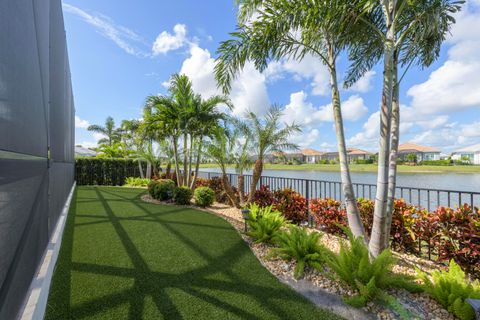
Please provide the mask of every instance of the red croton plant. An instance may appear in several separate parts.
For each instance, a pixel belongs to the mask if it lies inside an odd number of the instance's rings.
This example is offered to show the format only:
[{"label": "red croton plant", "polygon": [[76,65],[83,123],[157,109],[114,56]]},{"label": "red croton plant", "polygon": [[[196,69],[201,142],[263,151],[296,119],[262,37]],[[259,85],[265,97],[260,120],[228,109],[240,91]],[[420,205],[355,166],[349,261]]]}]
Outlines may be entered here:
[{"label": "red croton plant", "polygon": [[[475,277],[480,278],[480,216],[479,209],[465,205],[456,209],[441,207],[431,212],[408,203],[403,199],[395,199],[390,238],[392,247],[395,251],[406,252],[440,261],[454,260],[466,271]],[[272,205],[281,212],[292,222],[299,223],[307,219],[307,210],[306,199],[292,189],[286,189],[272,192],[268,186],[261,186],[259,190],[255,191],[254,202],[262,206]],[[346,213],[340,202],[330,198],[310,200],[309,205],[310,213],[317,227],[328,233],[345,236],[340,226],[348,226]],[[370,234],[373,220],[374,202],[368,199],[358,199],[357,203],[367,234]]]}]

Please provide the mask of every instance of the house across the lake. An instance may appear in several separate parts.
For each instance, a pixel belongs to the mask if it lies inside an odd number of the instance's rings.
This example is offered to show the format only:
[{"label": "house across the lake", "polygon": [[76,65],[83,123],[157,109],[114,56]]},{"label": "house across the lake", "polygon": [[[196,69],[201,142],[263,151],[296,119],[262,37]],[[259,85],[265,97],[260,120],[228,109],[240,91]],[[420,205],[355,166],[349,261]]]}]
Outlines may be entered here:
[{"label": "house across the lake", "polygon": [[469,162],[471,164],[480,165],[480,144],[476,144],[471,146],[460,149],[452,153],[452,159],[455,160],[465,160]]},{"label": "house across the lake", "polygon": [[[374,154],[368,151],[362,150],[363,149],[352,148],[348,148],[347,151],[347,158],[349,162],[352,162],[358,160],[367,160],[371,158]],[[320,161],[318,160],[338,161],[339,159],[339,153],[337,152],[320,152],[315,161],[316,162]]]},{"label": "house across the lake", "polygon": [[301,150],[302,156],[303,154],[303,159],[305,163],[316,163],[321,160],[324,153],[310,148],[306,148]]},{"label": "house across the lake", "polygon": [[405,161],[411,161],[409,154],[415,155],[416,162],[420,162],[430,160],[440,160],[440,150],[432,147],[427,146],[423,146],[415,143],[408,142],[399,145],[398,150],[398,159]]}]

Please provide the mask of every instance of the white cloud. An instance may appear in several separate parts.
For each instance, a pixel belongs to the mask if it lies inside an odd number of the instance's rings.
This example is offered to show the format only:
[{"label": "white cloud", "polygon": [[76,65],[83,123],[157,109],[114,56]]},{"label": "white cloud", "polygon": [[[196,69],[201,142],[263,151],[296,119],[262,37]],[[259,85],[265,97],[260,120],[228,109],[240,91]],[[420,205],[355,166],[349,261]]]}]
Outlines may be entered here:
[{"label": "white cloud", "polygon": [[364,76],[357,80],[349,89],[350,90],[365,93],[371,90],[373,86],[372,82],[373,82],[374,77],[376,74],[376,72],[372,70],[366,72]]},{"label": "white cloud", "polygon": [[91,136],[93,138],[89,140],[85,140],[79,143],[76,143],[76,145],[81,145],[82,147],[89,148],[96,148],[98,145],[98,141],[103,138],[106,138],[106,136],[100,133],[94,132],[93,132]]},{"label": "white cloud", "polygon": [[298,81],[306,80],[310,80],[311,92],[312,95],[328,95],[330,91],[330,76],[327,67],[321,62],[320,58],[316,58],[308,53],[300,62],[292,60],[288,60],[279,62],[271,62],[265,72],[265,74],[270,81],[274,81],[283,78],[285,73],[292,74],[294,79]]},{"label": "white cloud", "polygon": [[364,129],[346,141],[348,146],[353,146],[372,149],[372,146],[376,146],[378,144],[377,140],[379,135],[380,117],[380,111],[371,114],[362,127]]},{"label": "white cloud", "polygon": [[480,107],[480,90],[477,89],[480,82],[480,55],[477,54],[480,50],[480,13],[465,10],[456,16],[457,21],[452,30],[452,35],[448,40],[448,44],[452,45],[448,52],[448,58],[437,70],[433,71],[425,82],[415,85],[408,90],[407,94],[412,98],[411,107],[415,109],[418,113],[428,114],[457,111],[469,108]]},{"label": "white cloud", "polygon": [[78,128],[87,129],[89,125],[90,125],[88,121],[86,120],[81,119],[79,116],[75,116],[75,128]]},{"label": "white cloud", "polygon": [[[258,72],[251,63],[247,63],[243,70],[233,82],[230,96],[235,107],[234,114],[241,115],[248,110],[261,114],[265,113],[270,106],[269,100],[266,87],[266,80],[265,76]],[[194,90],[206,98],[216,94],[221,94],[221,91],[217,88],[217,84],[213,74],[215,62],[210,53],[207,49],[203,49],[193,44],[190,49],[190,56],[183,62],[180,73],[186,75],[191,79]]]},{"label": "white cloud", "polygon": [[110,17],[97,13],[89,13],[79,8],[63,2],[62,6],[64,11],[75,15],[79,17],[84,21],[94,27],[100,34],[114,42],[119,47],[129,54],[137,56],[143,56],[146,54],[131,44],[132,41],[137,42],[142,42],[141,37],[131,30],[115,23]]},{"label": "white cloud", "polygon": [[305,132],[297,133],[293,134],[290,138],[290,142],[294,143],[300,146],[301,147],[308,147],[317,142],[320,136],[320,133],[318,129],[314,128],[309,130]]},{"label": "white cloud", "polygon": [[[287,119],[303,125],[312,125],[317,124],[320,122],[333,122],[334,120],[332,106],[331,104],[321,106],[317,108],[313,106],[313,104],[307,101],[307,95],[304,91],[301,91],[290,94],[290,103],[284,108],[284,119]],[[347,100],[342,102],[342,115],[345,121],[356,121],[363,117],[368,112],[368,108],[366,107],[362,98],[356,95],[352,95]]]},{"label": "white cloud", "polygon": [[175,50],[180,48],[189,42],[186,36],[187,32],[187,27],[183,24],[176,24],[173,29],[174,33],[172,34],[166,31],[161,32],[157,37],[153,44],[152,49],[152,53],[154,57],[160,54],[165,54],[170,51]]}]

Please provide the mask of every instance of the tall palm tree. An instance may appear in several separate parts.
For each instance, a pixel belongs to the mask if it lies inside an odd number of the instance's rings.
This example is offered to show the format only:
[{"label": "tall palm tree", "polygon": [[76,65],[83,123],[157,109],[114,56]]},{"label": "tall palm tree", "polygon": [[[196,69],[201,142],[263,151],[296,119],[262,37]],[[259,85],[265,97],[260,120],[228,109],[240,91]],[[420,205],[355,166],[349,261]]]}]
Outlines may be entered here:
[{"label": "tall palm tree", "polygon": [[[411,2],[404,0],[389,0],[372,7],[370,11],[358,20],[365,25],[359,37],[355,38],[356,44],[350,47],[350,58],[353,63],[346,82],[347,86],[354,82],[374,65],[383,57],[384,63],[384,83],[382,95],[381,130],[378,174],[374,224],[370,244],[370,251],[373,256],[377,256],[384,249],[388,247],[396,184],[396,163],[398,151],[400,119],[400,113],[399,90],[401,81],[412,65],[427,67],[439,57],[441,45],[455,20],[451,15],[460,10],[463,1],[439,0],[427,0]],[[399,68],[403,68],[402,76],[398,75]]]},{"label": "tall palm tree", "polygon": [[100,145],[104,144],[108,144],[108,146],[112,147],[113,143],[118,142],[121,140],[121,135],[118,129],[115,128],[115,124],[113,118],[109,116],[109,117],[106,118],[105,124],[104,126],[98,125],[91,125],[86,129],[89,131],[100,133],[104,135],[106,137],[99,140],[98,143]]},{"label": "tall palm tree", "polygon": [[[355,20],[350,13],[352,4],[347,1],[297,0],[286,1],[278,0],[239,0],[239,19],[236,32],[231,33],[232,39],[222,42],[218,50],[219,54],[215,68],[215,75],[218,82],[226,93],[230,90],[232,81],[248,60],[252,61],[260,71],[264,70],[272,60],[290,59],[300,61],[308,54],[318,58],[327,68],[330,74],[331,96],[341,171],[341,178],[349,225],[354,235],[366,237],[365,232],[357,206],[349,169],[341,109],[341,99],[338,85],[336,60],[340,53],[351,43],[351,39],[355,37]],[[255,21],[250,21],[253,13],[256,13]],[[255,167],[257,172],[258,162]]]},{"label": "tall palm tree", "polygon": [[206,145],[205,153],[210,159],[218,165],[221,170],[222,175],[221,178],[222,186],[231,204],[239,209],[240,206],[237,197],[228,178],[226,169],[228,164],[232,162],[232,153],[233,153],[236,141],[236,135],[225,126],[216,126],[212,132],[212,138]]},{"label": "tall palm tree", "polygon": [[220,105],[226,106],[231,110],[233,106],[230,100],[227,96],[215,95],[205,100],[200,95],[196,95],[193,101],[193,115],[190,120],[189,128],[191,139],[190,147],[192,150],[190,158],[189,172],[193,171],[191,163],[195,155],[195,166],[193,178],[189,182],[190,187],[193,188],[195,184],[198,174],[204,140],[207,137],[212,137],[212,136],[220,122],[224,122],[228,119],[225,113],[218,110]]},{"label": "tall palm tree", "polygon": [[[160,135],[171,140],[174,153],[175,165],[175,169],[178,185],[187,185],[188,143],[188,126],[192,113],[192,108],[194,95],[190,81],[187,76],[175,74],[171,78],[169,90],[170,95],[166,96],[150,96],[147,98],[146,107],[144,111],[145,127],[145,133]],[[180,175],[179,141],[181,137],[183,140],[183,154],[184,176]]]},{"label": "tall palm tree", "polygon": [[251,143],[251,148],[256,157],[249,193],[248,202],[251,202],[259,180],[262,174],[265,158],[269,153],[298,149],[297,145],[288,141],[293,133],[300,132],[300,127],[295,123],[288,125],[281,122],[282,113],[279,107],[274,105],[270,108],[268,112],[263,118],[259,118],[255,113],[249,111],[246,115],[246,120],[242,130],[248,133],[247,136]]}]

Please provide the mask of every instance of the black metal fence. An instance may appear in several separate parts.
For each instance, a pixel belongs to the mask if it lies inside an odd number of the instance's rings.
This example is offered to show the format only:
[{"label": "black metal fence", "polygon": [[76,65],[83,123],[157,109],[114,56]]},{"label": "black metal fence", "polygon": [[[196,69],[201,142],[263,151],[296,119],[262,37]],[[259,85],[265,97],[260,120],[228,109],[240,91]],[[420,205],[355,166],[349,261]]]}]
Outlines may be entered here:
[{"label": "black metal fence", "polygon": [[[473,207],[480,207],[480,192],[476,192],[452,190],[421,188],[397,186],[395,194],[396,198],[402,198],[409,203],[429,210],[429,211],[441,206],[453,207],[462,205],[466,203]],[[262,176],[257,186],[268,185],[273,190],[290,188],[303,195],[307,200],[317,198],[332,198],[339,201],[343,201],[342,183],[337,181],[314,180],[297,178],[292,178],[269,176]],[[376,192],[376,185],[372,184],[357,183],[353,183],[354,191],[357,198],[374,199]],[[222,175],[217,172],[199,172],[199,176],[205,178],[209,178]],[[252,175],[244,175],[245,179],[244,192],[248,192],[252,177]],[[237,185],[238,178],[238,174],[230,173],[227,175],[232,185]]]}]

